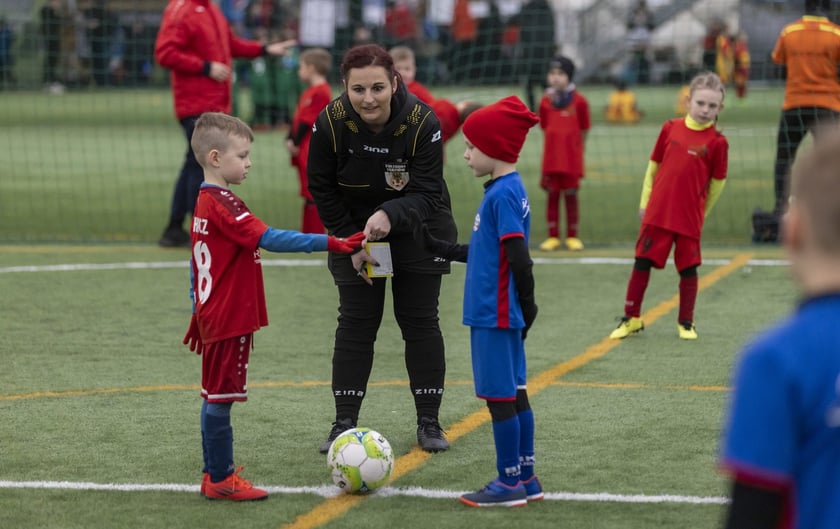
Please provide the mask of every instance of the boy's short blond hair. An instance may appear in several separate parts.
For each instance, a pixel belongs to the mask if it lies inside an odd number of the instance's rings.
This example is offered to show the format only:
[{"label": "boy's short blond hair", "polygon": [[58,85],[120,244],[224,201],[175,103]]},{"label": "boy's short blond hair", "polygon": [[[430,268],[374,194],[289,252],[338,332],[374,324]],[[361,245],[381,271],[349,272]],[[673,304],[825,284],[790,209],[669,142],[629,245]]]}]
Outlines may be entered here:
[{"label": "boy's short blond hair", "polygon": [[205,112],[196,121],[190,144],[197,160],[203,167],[208,153],[213,150],[224,152],[229,148],[232,137],[246,138],[250,141],[254,141],[254,135],[252,129],[240,119],[223,113],[215,112]]},{"label": "boy's short blond hair", "polygon": [[402,45],[398,45],[400,46],[395,46],[390,49],[389,52],[394,62],[409,61],[415,61],[415,56],[414,52],[410,47]]},{"label": "boy's short blond hair", "polygon": [[313,66],[316,72],[320,75],[326,77],[330,72],[332,68],[332,56],[328,50],[321,48],[309,48],[301,52],[299,59],[301,63]]}]

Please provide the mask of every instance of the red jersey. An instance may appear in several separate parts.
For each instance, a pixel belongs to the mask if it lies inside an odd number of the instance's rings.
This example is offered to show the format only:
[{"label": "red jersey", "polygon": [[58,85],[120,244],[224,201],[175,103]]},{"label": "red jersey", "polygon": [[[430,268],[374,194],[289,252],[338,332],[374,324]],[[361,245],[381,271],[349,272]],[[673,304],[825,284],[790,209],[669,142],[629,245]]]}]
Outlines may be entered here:
[{"label": "red jersey", "polygon": [[306,180],[307,164],[312,127],[321,111],[329,104],[332,99],[331,87],[327,82],[309,87],[300,95],[291,126],[292,135],[302,133],[301,137],[294,138],[295,142],[299,149],[298,155],[292,158],[292,165],[297,165],[301,181],[301,195],[308,200],[312,200]]},{"label": "red jersey", "polygon": [[432,105],[434,98],[429,90],[419,82],[415,80],[406,85],[409,92],[415,95],[419,99],[428,105]]},{"label": "red jersey", "polygon": [[654,177],[651,193],[644,215],[643,224],[648,224],[690,237],[700,239],[704,218],[706,201],[711,179],[725,179],[728,165],[728,141],[714,126],[699,131],[688,128],[684,118],[669,120],[663,125],[650,159],[659,165]]},{"label": "red jersey", "polygon": [[539,109],[540,126],[544,132],[544,145],[542,163],[542,175],[548,175],[563,174],[578,177],[584,176],[584,138],[583,133],[589,130],[591,126],[590,112],[588,102],[579,92],[575,91],[571,101],[565,108],[558,108],[553,105],[550,96],[543,96]]},{"label": "red jersey", "polygon": [[220,8],[210,0],[171,0],[164,12],[155,44],[155,58],[162,67],[169,69],[176,116],[180,119],[189,116],[196,116],[208,111],[232,113],[232,76],[223,82],[214,81],[205,72],[205,63],[218,62],[232,67],[232,57],[255,58],[262,54],[262,45],[258,42],[238,38],[232,32]]},{"label": "red jersey", "polygon": [[268,226],[250,212],[246,205],[231,191],[222,187],[203,185],[200,190],[193,217],[191,235],[193,252],[191,260],[195,309],[200,335],[205,344],[249,334],[268,324],[260,255],[258,244]]},{"label": "red jersey", "polygon": [[437,99],[430,103],[430,105],[433,111],[440,121],[443,142],[446,142],[457,133],[461,126],[460,117],[457,107],[449,101],[445,99]]}]

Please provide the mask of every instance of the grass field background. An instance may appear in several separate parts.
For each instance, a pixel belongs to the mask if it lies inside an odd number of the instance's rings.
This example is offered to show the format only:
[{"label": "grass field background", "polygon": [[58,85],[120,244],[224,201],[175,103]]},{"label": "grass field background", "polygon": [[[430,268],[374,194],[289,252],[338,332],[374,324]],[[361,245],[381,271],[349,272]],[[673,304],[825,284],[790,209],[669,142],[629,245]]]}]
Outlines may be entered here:
[{"label": "grass field background", "polygon": [[[5,92],[0,100],[0,142],[6,151],[0,178],[0,242],[155,242],[167,222],[172,190],[187,144],[172,113],[171,95],[167,89],[144,90],[96,90],[68,92],[60,97],[41,92]],[[581,188],[581,236],[585,243],[603,246],[635,240],[639,194],[648,159],[663,121],[673,116],[679,86],[641,87],[636,92],[645,117],[637,126],[607,125],[601,115],[610,87],[584,86],[579,88],[589,100],[594,123],[586,145],[586,175]],[[729,94],[719,124],[730,143],[729,182],[715,210],[706,223],[704,238],[711,243],[742,244],[751,241],[750,215],[755,207],[771,208],[776,129],[782,95],[781,87],[754,87],[744,102]],[[283,228],[299,228],[301,204],[296,174],[284,146],[286,131],[259,132],[252,151],[253,164],[247,182],[236,190],[256,213],[272,225]],[[462,234],[468,234],[482,190],[463,163],[463,137],[458,135],[446,145],[445,175],[453,198],[454,213]],[[535,128],[529,135],[518,165],[531,195],[535,240],[545,236],[545,194],[539,187],[543,133]],[[436,95],[454,100],[470,99],[487,104],[512,93],[522,95],[519,86],[488,86],[484,87],[451,87],[435,90]],[[240,106],[248,120],[248,92],[241,92]]]},{"label": "grass field background", "polygon": [[[18,245],[0,247],[0,312],[6,368],[0,371],[0,505],[5,527],[25,529],[364,527],[441,527],[482,528],[492,526],[640,529],[654,527],[717,528],[727,490],[715,464],[734,354],[750,336],[790,309],[795,298],[776,247],[706,247],[696,319],[701,339],[690,343],[677,339],[673,303],[678,275],[670,268],[653,274],[643,310],[649,326],[642,334],[617,343],[604,340],[620,314],[633,247],[586,250],[580,254],[534,252],[539,316],[527,342],[532,400],[537,422],[537,469],[549,498],[520,510],[474,510],[456,501],[457,493],[479,488],[495,474],[491,428],[471,385],[467,329],[460,324],[464,266],[457,265],[445,280],[440,306],[448,360],[448,385],[440,418],[453,443],[450,452],[427,457],[416,450],[413,413],[397,326],[388,311],[376,344],[377,355],[360,422],[385,434],[396,450],[398,477],[384,493],[363,497],[325,498],[334,493],[323,456],[316,453],[333,417],[329,380],[337,297],[321,256],[266,255],[265,277],[271,325],[257,333],[250,368],[250,401],[233,407],[236,459],[249,478],[273,491],[267,502],[240,505],[200,499],[199,358],[179,343],[189,320],[187,250],[162,250],[150,244]],[[109,490],[106,486],[147,487],[146,491]]]}]

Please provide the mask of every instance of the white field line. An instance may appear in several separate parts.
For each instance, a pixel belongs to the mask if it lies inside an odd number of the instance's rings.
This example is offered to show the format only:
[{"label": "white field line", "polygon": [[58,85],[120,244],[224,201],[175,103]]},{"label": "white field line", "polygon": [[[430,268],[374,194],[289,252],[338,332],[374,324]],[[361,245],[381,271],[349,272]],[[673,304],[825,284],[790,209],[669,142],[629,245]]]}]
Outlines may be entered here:
[{"label": "white field line", "polygon": [[[182,268],[188,267],[189,261],[167,261],[161,262],[90,263],[45,265],[39,266],[13,266],[0,268],[0,274],[7,273],[69,272],[78,271],[95,271],[137,269],[159,269]],[[540,265],[586,264],[593,265],[633,265],[634,259],[630,258],[591,257],[571,258],[547,258],[535,257],[533,263]],[[286,259],[270,260],[262,259],[262,265],[282,267],[291,266],[325,266],[326,261],[321,259]],[[773,259],[754,259],[747,262],[748,266],[786,266],[790,263],[785,260]],[[726,265],[731,261],[727,259],[706,259],[703,264],[718,266]],[[668,260],[669,264],[673,264],[673,260]]]},{"label": "white field line", "polygon": [[[0,481],[0,489],[37,489],[60,490],[129,492],[158,491],[193,493],[199,493],[199,485],[173,484],[124,484],[58,481]],[[711,496],[693,496],[666,494],[660,495],[632,495],[604,493],[545,492],[545,500],[619,503],[664,504],[728,504],[728,498]],[[372,494],[383,497],[403,496],[433,499],[455,499],[469,491],[457,491],[411,487],[402,488],[394,487],[385,487]],[[260,486],[270,493],[279,494],[312,494],[326,498],[334,497],[343,493],[331,484],[312,487]]]}]

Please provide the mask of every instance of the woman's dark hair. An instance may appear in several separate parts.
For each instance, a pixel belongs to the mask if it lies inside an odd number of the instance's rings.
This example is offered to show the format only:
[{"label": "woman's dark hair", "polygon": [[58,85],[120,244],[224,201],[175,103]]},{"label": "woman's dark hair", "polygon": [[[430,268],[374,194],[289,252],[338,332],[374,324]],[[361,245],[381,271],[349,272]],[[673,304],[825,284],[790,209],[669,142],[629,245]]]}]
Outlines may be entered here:
[{"label": "woman's dark hair", "polygon": [[384,68],[390,80],[396,76],[401,79],[395,69],[393,60],[390,54],[381,46],[377,44],[363,44],[351,48],[345,53],[340,66],[340,72],[342,79],[346,80],[349,70],[356,68],[362,68],[370,66],[380,66]]}]

